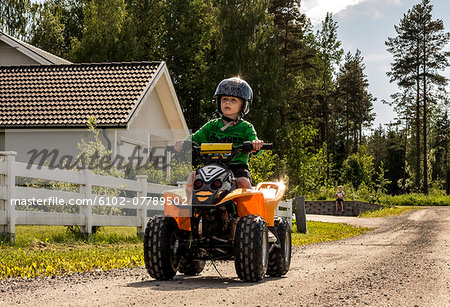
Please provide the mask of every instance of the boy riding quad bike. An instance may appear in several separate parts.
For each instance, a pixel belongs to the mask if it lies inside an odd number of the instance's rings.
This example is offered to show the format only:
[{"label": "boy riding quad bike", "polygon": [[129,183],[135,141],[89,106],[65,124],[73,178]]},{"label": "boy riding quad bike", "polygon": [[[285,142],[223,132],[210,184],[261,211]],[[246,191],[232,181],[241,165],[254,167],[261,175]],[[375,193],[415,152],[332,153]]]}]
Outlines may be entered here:
[{"label": "boy riding quad bike", "polygon": [[[249,153],[254,149],[251,142],[245,142],[241,145],[233,147],[233,143],[203,143],[200,147],[193,145],[192,150],[205,165],[196,170],[194,175],[191,199],[188,203],[183,190],[165,192],[164,216],[155,216],[147,224],[144,239],[144,257],[146,268],[151,276],[158,280],[172,279],[178,271],[187,275],[197,275],[203,270],[206,260],[234,260],[238,277],[243,281],[254,282],[262,280],[265,275],[280,276],[288,273],[291,256],[291,230],[287,221],[274,215],[278,203],[283,196],[286,188],[282,182],[266,182],[258,184],[255,189],[236,188],[236,178],[229,168],[230,163],[240,152]],[[271,144],[264,144],[261,149],[271,149]]]}]

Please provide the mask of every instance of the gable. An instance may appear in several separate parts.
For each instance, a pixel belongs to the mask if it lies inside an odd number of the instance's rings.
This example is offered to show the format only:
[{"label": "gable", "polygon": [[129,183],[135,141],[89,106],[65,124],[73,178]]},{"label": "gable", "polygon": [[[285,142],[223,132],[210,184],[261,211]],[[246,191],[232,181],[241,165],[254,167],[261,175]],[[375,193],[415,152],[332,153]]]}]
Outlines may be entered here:
[{"label": "gable", "polygon": [[52,54],[34,46],[28,44],[20,40],[6,34],[0,31],[0,66],[10,66],[21,65],[38,64],[42,65],[63,64],[71,64],[71,62]]},{"label": "gable", "polygon": [[21,65],[40,64],[39,62],[27,56],[13,47],[7,44],[2,41],[0,41],[0,66],[13,65]]}]

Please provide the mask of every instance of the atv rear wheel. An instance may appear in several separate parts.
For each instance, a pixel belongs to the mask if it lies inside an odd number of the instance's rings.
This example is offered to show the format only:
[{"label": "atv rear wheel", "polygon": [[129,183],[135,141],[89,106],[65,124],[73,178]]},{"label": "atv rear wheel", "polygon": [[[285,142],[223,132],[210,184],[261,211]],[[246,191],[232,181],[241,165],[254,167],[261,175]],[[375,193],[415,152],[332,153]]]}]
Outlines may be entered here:
[{"label": "atv rear wheel", "polygon": [[288,222],[280,217],[277,217],[274,222],[274,228],[280,241],[280,247],[273,247],[269,255],[269,263],[268,267],[267,274],[271,276],[276,276],[278,277],[284,275],[288,272],[290,266],[292,245],[291,240],[291,231]]},{"label": "atv rear wheel", "polygon": [[181,256],[178,270],[179,272],[189,276],[195,276],[202,272],[205,266],[206,262],[205,260],[195,260],[189,257],[183,256]]},{"label": "atv rear wheel", "polygon": [[241,280],[249,282],[256,282],[262,280],[267,270],[268,262],[268,231],[266,222],[262,217],[255,215],[249,215],[241,218],[237,224],[234,242],[235,262],[235,268],[238,276]]},{"label": "atv rear wheel", "polygon": [[176,274],[179,262],[179,257],[176,255],[178,244],[177,236],[178,226],[174,218],[169,216],[156,216],[149,220],[146,228],[144,238],[144,260],[146,268],[150,276],[158,280],[165,280],[172,279]]}]

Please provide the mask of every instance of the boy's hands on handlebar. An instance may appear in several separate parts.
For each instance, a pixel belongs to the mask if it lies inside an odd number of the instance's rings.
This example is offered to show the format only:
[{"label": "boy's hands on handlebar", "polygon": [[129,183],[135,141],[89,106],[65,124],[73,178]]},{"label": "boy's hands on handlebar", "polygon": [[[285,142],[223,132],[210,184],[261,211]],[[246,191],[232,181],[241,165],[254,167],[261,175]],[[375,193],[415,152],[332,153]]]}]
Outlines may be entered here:
[{"label": "boy's hands on handlebar", "polygon": [[[253,148],[252,152],[256,152],[262,149],[264,142],[263,140],[255,140],[251,142]],[[182,150],[183,148],[184,141],[182,140],[178,141],[177,141],[174,146],[174,150],[178,152]]]},{"label": "boy's hands on handlebar", "polygon": [[252,142],[253,148],[253,152],[257,152],[257,151],[261,150],[262,146],[264,145],[264,141],[262,140],[253,140]]}]

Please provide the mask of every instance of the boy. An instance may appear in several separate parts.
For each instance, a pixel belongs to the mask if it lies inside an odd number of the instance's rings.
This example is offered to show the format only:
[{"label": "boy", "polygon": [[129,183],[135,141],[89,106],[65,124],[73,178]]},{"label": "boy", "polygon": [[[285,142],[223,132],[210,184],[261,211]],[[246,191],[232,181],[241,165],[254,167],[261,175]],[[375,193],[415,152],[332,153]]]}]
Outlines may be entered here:
[{"label": "boy", "polygon": [[[251,88],[247,82],[237,77],[222,80],[218,85],[215,92],[217,107],[217,111],[221,116],[221,118],[212,120],[207,123],[191,136],[186,139],[190,139],[199,145],[206,142],[221,143],[233,143],[240,146],[244,141],[251,141],[253,145],[253,150],[257,151],[261,149],[264,142],[257,139],[256,132],[252,124],[242,119],[249,112],[253,97],[253,93]],[[251,175],[247,165],[249,156],[250,155],[240,152],[233,160],[230,164],[230,169],[236,178],[236,184],[237,188],[242,188],[251,189]],[[187,183],[187,190],[191,191],[195,172],[192,172]],[[175,151],[180,151],[182,148],[183,141],[177,141],[174,147]]]},{"label": "boy", "polygon": [[338,205],[340,202],[341,206],[341,212],[344,212],[344,200],[345,194],[343,190],[343,186],[338,186],[338,190],[335,195],[336,197],[336,213],[338,210]]}]

